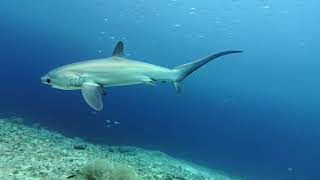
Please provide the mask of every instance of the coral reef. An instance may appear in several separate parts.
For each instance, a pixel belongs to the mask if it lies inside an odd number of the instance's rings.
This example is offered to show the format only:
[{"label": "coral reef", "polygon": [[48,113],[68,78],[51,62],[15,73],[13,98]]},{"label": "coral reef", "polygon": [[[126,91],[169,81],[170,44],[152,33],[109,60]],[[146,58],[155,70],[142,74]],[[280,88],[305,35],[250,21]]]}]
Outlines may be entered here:
[{"label": "coral reef", "polygon": [[161,152],[155,151],[150,151],[134,147],[122,146],[116,146],[96,145],[85,142],[78,138],[73,139],[67,138],[58,133],[39,128],[27,127],[20,123],[13,123],[6,119],[0,119],[0,180],[18,180],[22,179],[35,180],[58,180],[62,179],[87,180],[136,180],[231,180],[236,179],[227,176],[220,172],[214,171],[195,165],[191,163],[175,159]]}]

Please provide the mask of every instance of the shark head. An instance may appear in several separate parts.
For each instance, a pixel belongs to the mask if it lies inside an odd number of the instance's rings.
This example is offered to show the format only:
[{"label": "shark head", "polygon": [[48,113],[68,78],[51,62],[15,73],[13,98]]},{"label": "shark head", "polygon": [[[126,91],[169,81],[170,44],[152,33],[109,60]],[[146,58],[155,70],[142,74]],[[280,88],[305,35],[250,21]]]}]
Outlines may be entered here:
[{"label": "shark head", "polygon": [[66,87],[67,84],[63,83],[63,79],[64,79],[63,77],[59,77],[58,74],[50,72],[49,73],[45,75],[40,78],[41,79],[41,83],[51,86],[52,88],[63,89],[65,89],[62,87]]},{"label": "shark head", "polygon": [[94,81],[88,80],[88,76],[83,75],[83,73],[81,77],[81,74],[74,71],[69,71],[71,70],[66,67],[61,67],[51,71],[47,74],[43,76],[40,78],[41,82],[42,83],[50,86],[53,88],[64,90],[72,90],[81,89],[83,97],[90,107],[91,107],[97,111],[98,111],[102,110],[103,106],[102,99],[101,99],[104,94],[105,96],[105,92],[103,88],[100,84],[95,83]]},{"label": "shark head", "polygon": [[70,78],[68,75],[68,73],[64,73],[56,70],[52,70],[54,71],[51,71],[47,74],[45,75],[40,78],[41,82],[42,83],[50,86],[53,88],[64,90],[72,90],[77,89],[80,87],[75,87],[74,84],[71,83]]}]

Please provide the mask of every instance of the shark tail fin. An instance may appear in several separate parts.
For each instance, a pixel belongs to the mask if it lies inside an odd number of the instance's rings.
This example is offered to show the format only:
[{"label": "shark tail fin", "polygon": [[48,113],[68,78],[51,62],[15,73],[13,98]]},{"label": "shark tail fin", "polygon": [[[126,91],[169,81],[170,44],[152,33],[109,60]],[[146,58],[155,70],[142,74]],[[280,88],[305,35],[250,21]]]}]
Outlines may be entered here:
[{"label": "shark tail fin", "polygon": [[214,54],[208,56],[192,62],[175,67],[174,70],[176,70],[176,77],[174,81],[173,82],[175,87],[178,94],[180,94],[181,90],[181,82],[188,77],[195,71],[204,65],[213,60],[222,56],[224,56],[229,54],[240,53],[244,51],[223,51],[225,52],[221,52]]}]

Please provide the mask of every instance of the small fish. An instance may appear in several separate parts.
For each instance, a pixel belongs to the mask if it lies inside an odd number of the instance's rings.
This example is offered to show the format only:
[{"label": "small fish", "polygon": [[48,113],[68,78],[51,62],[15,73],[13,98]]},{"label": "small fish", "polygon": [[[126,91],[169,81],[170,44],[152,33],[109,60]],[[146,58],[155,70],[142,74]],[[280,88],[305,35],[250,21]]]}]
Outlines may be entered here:
[{"label": "small fish", "polygon": [[121,123],[116,121],[112,123],[115,123],[113,124],[119,125]]},{"label": "small fish", "polygon": [[91,114],[96,115],[98,113],[96,111],[92,111]]},{"label": "small fish", "polygon": [[73,178],[77,175],[71,175],[66,178],[68,179]]},{"label": "small fish", "polygon": [[107,123],[113,123],[109,120],[106,120]]}]

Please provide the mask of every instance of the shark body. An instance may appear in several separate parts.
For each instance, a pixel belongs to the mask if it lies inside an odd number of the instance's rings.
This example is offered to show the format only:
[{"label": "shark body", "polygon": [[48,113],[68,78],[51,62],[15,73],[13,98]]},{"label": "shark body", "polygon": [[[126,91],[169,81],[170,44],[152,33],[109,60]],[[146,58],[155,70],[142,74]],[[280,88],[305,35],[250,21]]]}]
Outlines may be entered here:
[{"label": "shark body", "polygon": [[98,111],[102,110],[103,106],[102,100],[102,96],[106,94],[104,89],[105,87],[120,86],[138,84],[156,85],[157,82],[173,82],[178,93],[181,91],[181,82],[193,72],[212,60],[221,56],[234,53],[239,53],[243,51],[228,51],[217,53],[187,64],[182,65],[172,69],[167,68],[139,61],[131,60],[124,57],[123,51],[124,47],[122,42],[118,42],[111,57],[102,59],[91,60],[65,65],[52,70],[47,74],[41,78],[41,82],[55,88],[65,90],[74,90],[81,89],[83,97],[90,107]]}]

